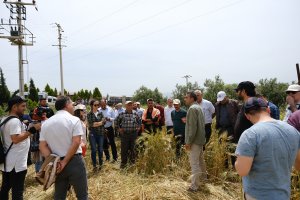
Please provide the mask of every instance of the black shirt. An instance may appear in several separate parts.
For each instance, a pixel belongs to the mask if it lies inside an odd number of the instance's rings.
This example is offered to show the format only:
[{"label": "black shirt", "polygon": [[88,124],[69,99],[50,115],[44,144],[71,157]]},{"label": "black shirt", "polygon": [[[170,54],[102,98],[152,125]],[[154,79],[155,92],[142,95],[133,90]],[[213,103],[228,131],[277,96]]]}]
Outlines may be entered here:
[{"label": "black shirt", "polygon": [[253,124],[246,118],[244,109],[244,105],[243,105],[240,110],[237,116],[237,118],[234,129],[234,142],[237,143],[238,143],[239,139],[241,135],[246,129],[250,128]]}]

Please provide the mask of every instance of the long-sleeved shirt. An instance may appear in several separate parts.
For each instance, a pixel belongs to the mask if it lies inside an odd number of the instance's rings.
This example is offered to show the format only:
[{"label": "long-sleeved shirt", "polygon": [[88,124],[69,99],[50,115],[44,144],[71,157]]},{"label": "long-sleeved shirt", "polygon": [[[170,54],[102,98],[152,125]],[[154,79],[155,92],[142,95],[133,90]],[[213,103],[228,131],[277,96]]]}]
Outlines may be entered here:
[{"label": "long-sleeved shirt", "polygon": [[205,122],[205,124],[212,123],[212,117],[215,112],[215,108],[211,102],[205,99],[201,99],[203,100],[198,104],[201,106],[204,116]]},{"label": "long-sleeved shirt", "polygon": [[172,106],[173,107],[166,106],[164,109],[165,123],[166,126],[173,126],[173,122],[171,116],[171,112],[176,109]]},{"label": "long-sleeved shirt", "polygon": [[93,128],[93,124],[94,122],[98,122],[102,121],[103,117],[103,114],[99,112],[93,113],[94,112],[89,112],[87,115],[88,126],[91,133],[92,132],[98,134],[103,135],[104,131],[104,126],[94,127]]},{"label": "long-sleeved shirt", "polygon": [[107,119],[105,124],[104,127],[105,128],[107,128],[112,126],[113,122],[115,119],[115,112],[111,107],[107,106],[106,107],[105,109],[99,108],[101,109],[97,110],[103,114],[103,118],[104,117]]},{"label": "long-sleeved shirt", "polygon": [[116,128],[121,128],[123,129],[125,133],[130,133],[137,132],[137,129],[139,129],[141,125],[141,119],[138,115],[136,111],[128,112],[126,109],[125,111],[119,114],[115,121]]},{"label": "long-sleeved shirt", "polygon": [[185,131],[185,143],[188,144],[196,144],[201,146],[205,144],[206,141],[205,136],[205,122],[203,113],[201,108],[200,105],[195,102],[195,103],[191,105],[187,112],[186,122]]}]

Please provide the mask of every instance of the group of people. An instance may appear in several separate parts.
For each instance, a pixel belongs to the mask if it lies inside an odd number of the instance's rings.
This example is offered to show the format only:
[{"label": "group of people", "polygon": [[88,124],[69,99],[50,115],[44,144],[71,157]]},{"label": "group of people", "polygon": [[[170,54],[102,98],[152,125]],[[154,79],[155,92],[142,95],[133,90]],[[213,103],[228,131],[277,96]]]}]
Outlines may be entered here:
[{"label": "group of people", "polygon": [[[216,116],[216,128],[219,135],[226,131],[232,142],[237,143],[235,167],[239,175],[243,176],[243,186],[245,194],[245,199],[290,199],[290,184],[292,165],[300,171],[300,116],[300,85],[292,85],[286,90],[287,96],[286,100],[288,105],[284,121],[279,120],[279,108],[262,95],[256,93],[254,84],[248,80],[239,84],[235,90],[238,97],[243,102],[240,106],[237,100],[229,99],[224,91],[219,91],[216,98],[217,103],[215,104],[203,98],[203,94],[200,90],[188,91],[184,98],[184,103],[188,109],[182,109],[182,102],[178,99],[168,98],[166,108],[160,105],[152,99],[147,99],[147,109],[140,108],[140,102],[126,101],[124,109],[120,103],[115,108],[108,106],[106,99],[90,101],[91,111],[87,113],[86,106],[80,103],[75,105],[68,96],[58,96],[55,106],[57,111],[55,115],[42,98],[39,105],[32,113],[33,120],[24,113],[26,109],[26,99],[16,96],[9,100],[7,109],[8,115],[1,120],[1,127],[2,141],[7,155],[4,164],[0,165],[3,175],[0,195],[0,199],[8,199],[8,194],[12,188],[12,199],[23,199],[24,183],[27,170],[28,153],[30,148],[34,158],[36,172],[40,171],[42,160],[52,154],[59,156],[61,160],[57,163],[54,199],[65,199],[70,185],[72,185],[78,199],[88,199],[88,193],[87,174],[84,159],[88,140],[91,148],[91,160],[95,171],[100,170],[105,160],[114,163],[119,159],[115,139],[119,135],[121,142],[121,161],[120,168],[125,168],[136,161],[135,143],[138,136],[143,132],[154,134],[166,127],[167,134],[173,133],[176,143],[176,158],[181,158],[183,146],[188,153],[192,172],[191,184],[187,191],[195,192],[201,189],[201,183],[207,181],[207,172],[204,158],[205,146],[209,141],[212,133],[212,120]],[[32,141],[39,140],[38,150]]]}]

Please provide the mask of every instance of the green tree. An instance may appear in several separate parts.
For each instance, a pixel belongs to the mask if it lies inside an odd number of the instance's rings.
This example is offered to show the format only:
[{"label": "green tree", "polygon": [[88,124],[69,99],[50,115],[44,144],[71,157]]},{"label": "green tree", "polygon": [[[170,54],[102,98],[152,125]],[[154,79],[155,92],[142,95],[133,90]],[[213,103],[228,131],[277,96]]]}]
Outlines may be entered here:
[{"label": "green tree", "polygon": [[38,102],[38,97],[39,99],[38,95],[38,92],[36,87],[35,86],[33,79],[30,79],[29,92],[28,98],[33,101]]},{"label": "green tree", "polygon": [[142,104],[146,104],[148,98],[153,98],[153,94],[152,90],[144,86],[141,86],[140,88],[135,91],[132,98],[134,101],[138,101]]},{"label": "green tree", "polygon": [[49,96],[56,96],[54,90],[50,87],[48,83],[47,83],[45,87],[44,91],[48,93]]},{"label": "green tree", "polygon": [[0,88],[0,103],[2,107],[3,105],[3,103],[7,103],[10,97],[10,93],[6,84],[6,83],[2,69],[0,67],[0,85],[1,83]]},{"label": "green tree", "polygon": [[102,95],[98,87],[95,87],[94,91],[93,89],[93,96],[92,94],[93,98],[97,99],[101,99],[102,97]]},{"label": "green tree", "polygon": [[54,90],[54,95],[52,96],[58,96],[58,92],[56,87]]},{"label": "green tree", "polygon": [[182,85],[176,84],[175,88],[176,89],[172,91],[173,100],[174,99],[179,99],[181,101],[181,105],[184,106],[184,97],[188,91],[188,88],[192,89],[190,90],[194,90],[198,89],[203,90],[203,88],[201,88],[197,82],[194,82],[193,84],[190,82],[188,82],[188,85]]},{"label": "green tree", "polygon": [[217,76],[215,76],[214,80],[210,79],[206,79],[204,83],[205,90],[204,93],[204,98],[213,103],[217,102],[216,101],[217,93],[220,91],[224,91],[225,87],[225,83],[224,82],[220,77],[218,74]]},{"label": "green tree", "polygon": [[28,92],[28,86],[25,82],[24,87],[24,92]]},{"label": "green tree", "polygon": [[160,93],[157,87],[152,91],[152,97],[155,102],[159,102],[161,104],[163,101],[164,103],[164,99],[163,96],[161,92]]}]

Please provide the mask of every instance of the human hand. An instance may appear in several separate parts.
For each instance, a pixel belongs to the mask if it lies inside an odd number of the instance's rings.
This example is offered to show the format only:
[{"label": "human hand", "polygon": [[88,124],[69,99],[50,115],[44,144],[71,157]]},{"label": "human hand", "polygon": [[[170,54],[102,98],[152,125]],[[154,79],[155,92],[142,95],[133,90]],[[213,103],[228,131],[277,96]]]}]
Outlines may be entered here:
[{"label": "human hand", "polygon": [[186,117],[182,117],[184,118],[181,118],[181,121],[184,123],[186,123]]},{"label": "human hand", "polygon": [[61,173],[65,167],[67,163],[63,160],[62,160],[58,162],[57,161],[57,165],[56,174],[57,174]]}]

